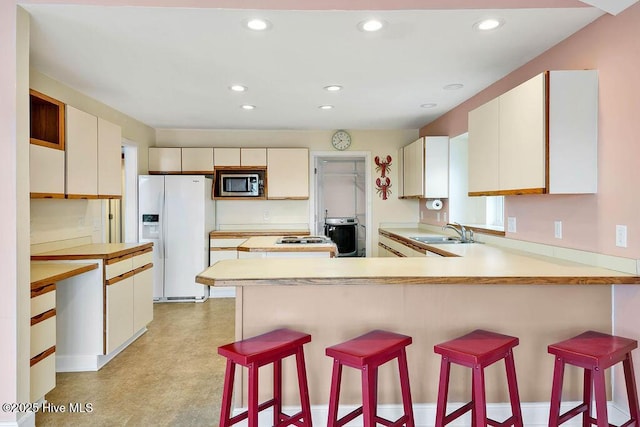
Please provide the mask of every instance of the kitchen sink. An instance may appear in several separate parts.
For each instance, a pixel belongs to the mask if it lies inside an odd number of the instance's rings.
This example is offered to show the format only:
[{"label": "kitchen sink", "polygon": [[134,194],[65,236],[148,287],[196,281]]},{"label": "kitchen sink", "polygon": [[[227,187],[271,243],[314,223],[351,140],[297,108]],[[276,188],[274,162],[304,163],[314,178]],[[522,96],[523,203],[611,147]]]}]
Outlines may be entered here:
[{"label": "kitchen sink", "polygon": [[459,238],[446,236],[418,236],[410,238],[416,241],[427,244],[450,244],[469,243],[473,242],[462,242]]}]

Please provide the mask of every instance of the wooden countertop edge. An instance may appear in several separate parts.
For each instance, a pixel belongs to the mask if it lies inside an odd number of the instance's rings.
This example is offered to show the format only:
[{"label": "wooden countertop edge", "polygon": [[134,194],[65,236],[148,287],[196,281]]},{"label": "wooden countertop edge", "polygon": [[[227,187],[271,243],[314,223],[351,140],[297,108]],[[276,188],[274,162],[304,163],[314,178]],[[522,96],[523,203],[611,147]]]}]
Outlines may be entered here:
[{"label": "wooden countertop edge", "polygon": [[133,247],[110,252],[87,254],[58,254],[41,254],[31,255],[31,260],[38,261],[65,260],[103,259],[110,259],[119,257],[152,248],[153,243],[144,243]]},{"label": "wooden countertop edge", "polygon": [[42,279],[32,282],[31,283],[31,290],[36,289],[44,285],[63,280],[98,268],[98,263],[86,264],[71,264],[70,262],[69,266],[78,266],[71,270],[61,273],[52,275]]},{"label": "wooden countertop edge", "polygon": [[230,230],[226,231],[216,231],[218,230],[210,232],[210,238],[241,238],[257,236],[306,236],[310,235],[310,230],[263,230],[241,231],[236,231]]},{"label": "wooden countertop edge", "polygon": [[336,251],[337,251],[335,247],[328,246],[302,245],[289,245],[282,247],[247,247],[242,245],[237,247],[238,252],[329,252],[335,255]]},{"label": "wooden countertop edge", "polygon": [[505,276],[480,277],[476,276],[439,276],[385,277],[339,277],[305,278],[239,279],[216,279],[197,275],[196,282],[208,286],[234,286],[257,285],[428,285],[432,284],[437,285],[445,284],[456,285],[635,285],[640,284],[640,276],[583,276],[579,277],[569,276],[545,276],[527,277]]}]

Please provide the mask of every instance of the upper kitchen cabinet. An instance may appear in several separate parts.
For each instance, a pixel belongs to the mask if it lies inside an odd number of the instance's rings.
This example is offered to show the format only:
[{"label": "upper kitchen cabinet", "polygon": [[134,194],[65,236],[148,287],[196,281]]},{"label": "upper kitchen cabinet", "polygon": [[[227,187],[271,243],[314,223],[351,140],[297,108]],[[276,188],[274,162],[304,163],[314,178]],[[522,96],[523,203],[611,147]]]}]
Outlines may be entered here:
[{"label": "upper kitchen cabinet", "polygon": [[67,106],[66,129],[66,198],[121,198],[121,131],[119,127],[73,107]]},{"label": "upper kitchen cabinet", "polygon": [[182,174],[205,175],[212,175],[214,168],[214,149],[210,147],[203,148],[181,148],[181,170]]},{"label": "upper kitchen cabinet", "polygon": [[266,148],[214,148],[214,167],[253,167],[257,166],[264,167],[267,165],[267,152]]},{"label": "upper kitchen cabinet", "polygon": [[448,166],[449,138],[445,136],[431,136],[420,138],[402,149],[403,183],[403,197],[418,198],[448,198]]},{"label": "upper kitchen cabinet", "polygon": [[267,199],[309,199],[309,150],[306,148],[267,148]]},{"label": "upper kitchen cabinet", "polygon": [[182,171],[182,155],[181,148],[168,147],[150,147],[148,150],[148,165],[149,174],[180,174]]},{"label": "upper kitchen cabinet", "polygon": [[65,104],[53,98],[31,89],[30,92],[30,143],[59,150],[65,150]]},{"label": "upper kitchen cabinet", "polygon": [[404,147],[400,147],[398,151],[397,160],[396,162],[398,173],[396,189],[398,198],[404,198]]},{"label": "upper kitchen cabinet", "polygon": [[597,71],[590,70],[574,71],[551,71],[540,74],[469,113],[469,195],[560,194],[596,193],[597,189],[597,144],[598,90]]},{"label": "upper kitchen cabinet", "polygon": [[65,132],[65,106],[62,102],[30,89],[30,151],[29,160],[30,182],[30,198],[65,198],[65,154],[64,150]]}]

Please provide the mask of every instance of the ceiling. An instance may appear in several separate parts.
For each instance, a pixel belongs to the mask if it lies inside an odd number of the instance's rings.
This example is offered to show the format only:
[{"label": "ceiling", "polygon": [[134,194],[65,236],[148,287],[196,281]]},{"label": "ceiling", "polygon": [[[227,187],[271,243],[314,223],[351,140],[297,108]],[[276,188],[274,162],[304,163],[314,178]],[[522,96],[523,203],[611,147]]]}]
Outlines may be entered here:
[{"label": "ceiling", "polygon": [[[349,10],[272,10],[203,8],[99,6],[34,3],[23,5],[31,15],[31,67],[154,128],[203,129],[414,129],[420,128],[603,15],[602,10],[580,3],[579,7],[567,7],[562,7],[530,8],[495,9]],[[474,22],[492,15],[504,20],[503,27],[482,34],[472,28]],[[266,32],[252,32],[241,25],[247,18],[261,15],[272,23]],[[369,17],[381,18],[387,25],[376,34],[359,31],[356,24]],[[322,88],[333,83],[343,86],[343,90],[332,94]],[[237,93],[228,89],[233,83],[248,86],[247,92]],[[446,84],[464,84],[460,90],[446,90]],[[253,111],[242,110],[243,103],[257,106]],[[495,2],[475,0],[474,7]],[[332,110],[321,110],[319,105],[334,105]],[[423,104],[438,104],[432,108],[422,108]]]}]

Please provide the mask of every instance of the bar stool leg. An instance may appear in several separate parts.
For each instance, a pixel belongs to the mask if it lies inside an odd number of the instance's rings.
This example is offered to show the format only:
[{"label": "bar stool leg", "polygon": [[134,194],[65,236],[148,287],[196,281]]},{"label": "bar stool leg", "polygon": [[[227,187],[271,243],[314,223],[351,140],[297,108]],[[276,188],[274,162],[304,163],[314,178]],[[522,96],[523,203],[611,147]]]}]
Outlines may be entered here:
[{"label": "bar stool leg", "polygon": [[628,353],[623,363],[624,372],[627,391],[630,414],[632,420],[638,425],[640,422],[640,410],[638,406],[638,396],[633,365],[631,353]]},{"label": "bar stool leg", "polygon": [[338,409],[340,390],[341,383],[342,365],[335,358],[333,364],[333,369],[331,387],[330,399],[329,403],[329,407],[328,424],[327,422],[328,427],[333,427],[337,424],[338,414]]},{"label": "bar stool leg", "polygon": [[248,427],[258,427],[258,368],[255,364],[251,364],[248,368]]},{"label": "bar stool leg", "polygon": [[484,369],[479,365],[475,365],[473,368],[473,397],[475,412],[474,416],[476,424],[476,426],[486,426],[486,403],[485,392]]},{"label": "bar stool leg", "polygon": [[561,397],[561,393],[563,384],[564,370],[564,361],[560,357],[556,357],[555,362],[553,378],[552,391],[550,404],[549,427],[558,427],[559,423]]},{"label": "bar stool leg", "polygon": [[376,427],[375,417],[376,415],[377,393],[377,368],[373,368],[369,365],[365,365],[362,370],[362,388],[363,410],[363,415],[364,427]]},{"label": "bar stool leg", "polygon": [[[471,400],[471,427],[476,427],[476,414],[475,395],[475,390],[476,376],[473,375],[473,369],[472,371],[472,375]],[[482,424],[478,427],[484,427]]]},{"label": "bar stool leg", "polygon": [[590,369],[584,369],[583,401],[586,406],[585,412],[583,412],[583,427],[591,427],[592,401],[593,397],[592,392],[593,384],[592,373]]},{"label": "bar stool leg", "polygon": [[597,421],[597,427],[609,427],[608,418],[606,396],[606,388],[604,374],[604,370],[595,368],[593,372],[594,380],[594,391],[596,403]]},{"label": "bar stool leg", "polygon": [[511,407],[513,416],[515,417],[514,422],[514,427],[523,427],[523,423],[520,402],[517,381],[514,359],[511,351],[510,350],[505,359],[505,364]]},{"label": "bar stool leg", "polygon": [[308,427],[312,427],[311,412],[308,385],[306,374],[306,367],[304,357],[304,351],[301,346],[296,353],[296,362],[300,397],[301,407],[304,420],[304,425]]},{"label": "bar stool leg", "polygon": [[232,398],[234,382],[235,367],[235,363],[228,359],[227,360],[224,384],[223,395],[222,399],[220,419],[219,423],[219,427],[227,427],[229,426],[228,422],[230,418]]},{"label": "bar stool leg", "polygon": [[435,427],[443,427],[446,415],[446,405],[448,394],[448,390],[450,375],[450,363],[447,357],[442,357],[441,362],[438,397],[437,403]]},{"label": "bar stool leg", "polygon": [[405,349],[402,348],[398,359],[399,375],[402,394],[404,412],[407,418],[405,423],[406,427],[414,427],[415,425],[412,404],[408,371],[408,366]]},{"label": "bar stool leg", "polygon": [[281,421],[282,407],[282,364],[281,360],[276,360],[273,364],[273,393],[274,397],[273,416],[273,422],[275,426]]}]

